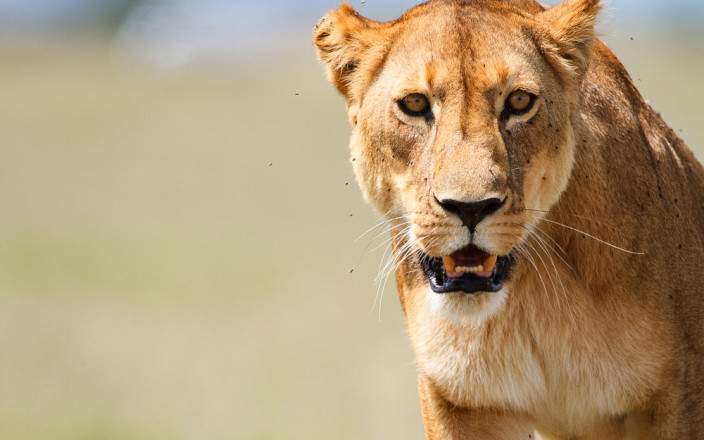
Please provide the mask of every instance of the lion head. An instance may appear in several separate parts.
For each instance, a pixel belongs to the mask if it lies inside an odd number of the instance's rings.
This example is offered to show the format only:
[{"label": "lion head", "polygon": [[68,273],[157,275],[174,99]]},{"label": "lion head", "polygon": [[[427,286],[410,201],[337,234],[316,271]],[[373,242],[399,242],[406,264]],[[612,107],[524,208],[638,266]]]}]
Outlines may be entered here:
[{"label": "lion head", "polygon": [[345,98],[352,130],[350,146],[354,171],[366,199],[394,225],[395,249],[413,270],[403,283],[409,288],[429,289],[445,298],[481,297],[507,291],[526,237],[540,218],[556,204],[568,184],[575,159],[574,125],[578,123],[579,87],[588,67],[599,0],[573,0],[547,10],[528,0],[435,0],[418,6],[393,22],[381,23],[361,16],[346,4],[325,16],[315,28],[314,42],[331,81]]}]

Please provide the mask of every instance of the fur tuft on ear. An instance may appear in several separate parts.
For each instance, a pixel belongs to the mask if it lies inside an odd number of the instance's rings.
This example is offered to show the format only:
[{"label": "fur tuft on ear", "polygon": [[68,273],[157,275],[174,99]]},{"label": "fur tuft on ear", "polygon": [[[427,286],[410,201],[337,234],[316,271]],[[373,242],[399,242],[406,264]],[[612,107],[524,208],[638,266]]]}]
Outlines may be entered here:
[{"label": "fur tuft on ear", "polygon": [[601,8],[601,0],[569,0],[537,15],[537,19],[544,29],[548,36],[548,49],[560,58],[560,61],[567,70],[579,74],[584,73],[588,67],[591,50],[595,37],[595,27],[597,18]]},{"label": "fur tuft on ear", "polygon": [[375,52],[383,42],[380,33],[383,24],[360,16],[348,3],[344,2],[338,9],[328,13],[319,21],[314,30],[313,39],[319,58],[327,68],[329,79],[348,100],[352,99],[351,87],[361,63]]}]

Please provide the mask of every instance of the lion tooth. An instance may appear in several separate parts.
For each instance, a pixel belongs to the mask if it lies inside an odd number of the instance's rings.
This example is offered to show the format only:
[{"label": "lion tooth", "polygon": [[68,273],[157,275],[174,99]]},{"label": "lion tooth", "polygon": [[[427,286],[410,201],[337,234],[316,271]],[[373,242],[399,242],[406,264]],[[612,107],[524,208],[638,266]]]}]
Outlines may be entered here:
[{"label": "lion tooth", "polygon": [[483,271],[484,272],[493,272],[493,271],[496,266],[498,258],[496,255],[490,255],[484,262],[482,268],[479,269]]},{"label": "lion tooth", "polygon": [[447,256],[443,257],[443,264],[446,272],[451,273],[456,273],[457,269],[457,266],[455,260],[450,256]]}]

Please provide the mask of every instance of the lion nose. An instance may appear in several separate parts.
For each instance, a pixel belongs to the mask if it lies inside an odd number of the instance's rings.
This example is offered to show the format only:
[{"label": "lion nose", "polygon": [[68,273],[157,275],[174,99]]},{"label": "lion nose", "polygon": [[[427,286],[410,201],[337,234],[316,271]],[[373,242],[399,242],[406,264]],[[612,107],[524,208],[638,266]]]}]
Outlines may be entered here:
[{"label": "lion nose", "polygon": [[490,198],[474,202],[465,202],[449,199],[437,200],[440,206],[445,210],[458,216],[466,227],[472,232],[474,232],[478,224],[484,219],[495,212],[502,207],[506,199],[502,200],[497,198]]}]

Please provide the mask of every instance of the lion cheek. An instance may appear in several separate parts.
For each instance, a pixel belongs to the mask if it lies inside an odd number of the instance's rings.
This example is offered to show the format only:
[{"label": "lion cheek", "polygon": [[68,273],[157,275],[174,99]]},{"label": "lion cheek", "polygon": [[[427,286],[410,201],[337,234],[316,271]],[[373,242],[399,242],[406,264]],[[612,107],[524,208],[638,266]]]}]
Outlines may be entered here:
[{"label": "lion cheek", "polygon": [[524,188],[525,202],[526,206],[532,209],[548,210],[557,203],[568,185],[574,165],[574,155],[575,143],[572,129],[568,126],[564,131],[566,135],[564,140],[551,149],[542,151],[531,160],[530,164],[526,166],[523,188]]}]

